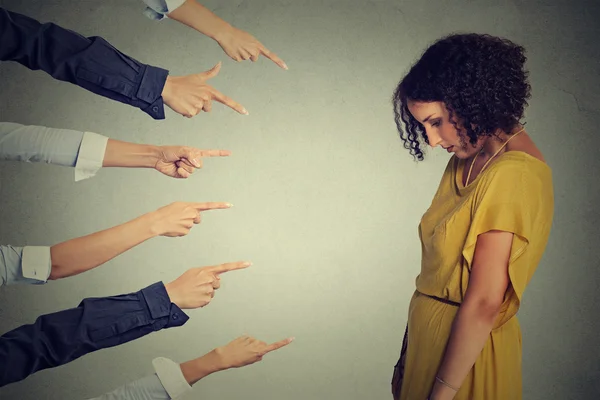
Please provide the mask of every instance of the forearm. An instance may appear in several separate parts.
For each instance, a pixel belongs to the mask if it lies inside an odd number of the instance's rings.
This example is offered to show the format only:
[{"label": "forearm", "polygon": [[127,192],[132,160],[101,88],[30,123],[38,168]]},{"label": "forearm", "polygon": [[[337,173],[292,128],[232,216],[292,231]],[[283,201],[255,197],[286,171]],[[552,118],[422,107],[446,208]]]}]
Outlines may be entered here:
[{"label": "forearm", "polygon": [[60,243],[51,247],[52,270],[49,279],[58,279],[78,274],[94,268],[110,260],[124,252],[157,235],[152,224],[152,214],[145,214],[129,222],[92,234]]},{"label": "forearm", "polygon": [[191,390],[191,386],[199,380],[214,372],[221,370],[216,359],[215,350],[199,358],[180,364],[176,363],[169,359],[159,357],[153,360],[153,365],[156,373],[128,383],[112,391],[101,396],[96,397],[89,400],[114,400],[118,399],[137,400],[166,400],[179,398],[183,396]]},{"label": "forearm", "polygon": [[51,271],[51,263],[50,248],[47,246],[31,246],[21,247],[9,245],[0,245],[0,286],[16,284],[42,284],[46,282]]},{"label": "forearm", "polygon": [[155,373],[153,374],[126,384],[100,396],[89,399],[87,400],[171,400],[172,398],[165,389],[162,383]]},{"label": "forearm", "polygon": [[198,358],[185,362],[180,365],[183,374],[189,385],[193,385],[201,379],[213,373],[226,369],[222,364],[220,358],[215,350],[214,350]]},{"label": "forearm", "polygon": [[189,318],[180,308],[171,303],[163,284],[159,282],[133,293],[109,297],[84,299],[78,307],[38,317],[34,324],[24,325],[4,334],[0,338],[0,386],[21,380],[37,371],[62,365],[94,351],[123,344],[159,330],[183,325]]},{"label": "forearm", "polygon": [[70,167],[75,167],[75,180],[77,181],[91,177],[101,168],[108,138],[94,133],[32,125],[24,125],[8,122],[0,122],[0,160],[8,161],[39,162]]},{"label": "forearm", "polygon": [[188,26],[213,39],[218,40],[219,36],[228,30],[232,26],[220,18],[205,7],[200,4],[195,0],[186,0],[184,4],[167,14],[169,18],[177,21]]},{"label": "forearm", "polygon": [[161,95],[168,73],[165,69],[144,64],[121,52],[101,37],[85,37],[77,33],[52,23],[42,23],[32,18],[0,8],[0,61],[16,61],[32,70],[43,70],[57,80],[69,82],[102,96],[137,107],[157,119],[164,119],[164,109]]},{"label": "forearm", "polygon": [[0,122],[0,160],[6,161],[37,162],[73,167],[76,165],[78,152],[83,140],[84,132],[67,129],[61,129],[32,125],[25,125],[9,122]]},{"label": "forearm", "polygon": [[105,167],[129,167],[150,168],[154,168],[160,154],[160,150],[159,146],[132,143],[109,139],[107,145],[102,166]]},{"label": "forearm", "polygon": [[[475,363],[490,335],[497,312],[490,311],[490,307],[485,307],[474,304],[463,303],[460,308],[455,318],[450,336],[442,363],[436,375],[445,382],[455,388],[459,388]],[[456,392],[436,380],[432,392],[431,400],[453,399]]]}]

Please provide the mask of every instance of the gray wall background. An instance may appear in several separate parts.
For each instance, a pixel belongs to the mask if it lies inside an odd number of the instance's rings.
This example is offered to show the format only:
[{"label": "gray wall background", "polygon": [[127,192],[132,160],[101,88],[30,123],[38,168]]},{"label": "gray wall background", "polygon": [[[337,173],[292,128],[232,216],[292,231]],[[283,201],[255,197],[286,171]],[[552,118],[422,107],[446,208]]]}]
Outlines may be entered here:
[{"label": "gray wall background", "polygon": [[251,33],[284,59],[291,69],[285,72],[267,60],[239,64],[227,58],[215,42],[173,21],[153,22],[143,17],[141,1],[36,1],[0,0],[0,5],[44,21],[52,21],[88,36],[101,35],[122,51],[146,63],[162,66],[176,75],[205,71],[222,59],[224,68],[211,85],[245,105],[251,116],[242,116],[216,103],[212,112],[188,120],[168,110],[166,121],[154,121],[141,111],[97,96],[14,63],[0,65],[0,117],[5,121],[93,131],[124,141],[230,149],[231,158],[206,160],[204,168],[188,180],[176,181],[149,170],[105,169],[92,179],[74,184],[71,169],[41,165],[6,163],[0,165],[0,242],[23,245],[50,245],[122,223],[174,201],[230,201],[233,209],[205,213],[203,223],[184,238],[155,238],[86,274],[36,287],[9,287],[0,289],[0,332],[34,321],[38,315],[76,306],[82,298],[131,292],[159,280],[170,281],[190,267],[240,260],[254,261],[252,268],[225,276],[223,287],[209,307],[189,312],[191,320],[182,328],[163,331],[126,345],[94,353],[59,368],[47,370],[0,390],[2,399],[82,399],[97,395],[152,372],[150,360],[159,355],[185,362],[246,333],[270,342],[294,335],[297,341],[252,366],[215,374],[199,382],[188,399],[388,399],[392,369],[398,354],[421,256],[416,225],[431,200],[449,155],[431,150],[425,163],[415,163],[402,147],[393,122],[390,96],[403,74],[431,41],[454,31],[473,31],[505,36],[527,47],[533,94],[526,116],[528,130],[554,170],[556,207],[554,227],[545,256],[526,294],[520,315],[523,331],[524,399],[598,399],[600,383],[598,222],[598,140],[600,51],[598,43],[600,10],[598,1],[301,1],[204,1],[205,5],[234,25]]}]

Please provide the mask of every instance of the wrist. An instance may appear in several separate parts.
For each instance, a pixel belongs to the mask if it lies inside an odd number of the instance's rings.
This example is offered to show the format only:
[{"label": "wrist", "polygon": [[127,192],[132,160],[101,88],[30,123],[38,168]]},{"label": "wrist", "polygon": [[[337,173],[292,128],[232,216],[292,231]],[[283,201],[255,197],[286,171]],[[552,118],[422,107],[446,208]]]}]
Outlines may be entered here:
[{"label": "wrist", "polygon": [[431,393],[428,400],[452,400],[455,396],[457,392],[450,388],[446,386],[441,384],[436,380]]},{"label": "wrist", "polygon": [[155,168],[157,163],[160,159],[161,155],[161,147],[156,145],[139,144],[130,154],[132,161],[133,166],[140,168]]},{"label": "wrist", "polygon": [[207,35],[212,39],[219,43],[229,36],[233,33],[233,26],[226,22],[227,21],[223,21],[215,24],[214,28]]},{"label": "wrist", "polygon": [[162,235],[163,233],[160,227],[159,220],[158,216],[156,211],[152,211],[141,216],[132,221],[138,225],[143,234],[146,238],[146,240],[152,238]]},{"label": "wrist", "polygon": [[130,143],[110,139],[108,140],[102,167],[123,167],[146,168],[154,168],[160,157],[161,150],[159,146],[143,144]]},{"label": "wrist", "polygon": [[220,370],[224,370],[229,369],[233,367],[231,364],[226,361],[226,357],[224,355],[224,347],[218,347],[211,351],[213,357],[214,357],[216,364],[220,369]]},{"label": "wrist", "polygon": [[215,372],[225,369],[222,364],[220,357],[215,350],[213,350],[205,355],[181,364],[181,370],[187,382],[192,385],[201,379]]},{"label": "wrist", "polygon": [[171,75],[167,75],[161,94],[164,103],[168,104],[171,96],[171,91],[173,83],[173,78]]},{"label": "wrist", "polygon": [[173,287],[171,281],[170,283],[164,284],[165,290],[166,291],[169,298],[169,301],[177,306],[182,309],[181,303],[176,291]]}]

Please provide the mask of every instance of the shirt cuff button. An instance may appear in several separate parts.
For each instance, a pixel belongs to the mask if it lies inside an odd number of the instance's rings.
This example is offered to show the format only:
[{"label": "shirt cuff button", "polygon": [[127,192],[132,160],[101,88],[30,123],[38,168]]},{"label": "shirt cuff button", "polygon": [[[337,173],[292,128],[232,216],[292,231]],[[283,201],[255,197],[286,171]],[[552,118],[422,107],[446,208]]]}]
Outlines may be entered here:
[{"label": "shirt cuff button", "polygon": [[154,112],[158,112],[159,110],[158,106],[153,106],[152,109]]},{"label": "shirt cuff button", "polygon": [[172,316],[173,320],[177,320],[178,319],[178,315],[176,314],[175,314]]}]

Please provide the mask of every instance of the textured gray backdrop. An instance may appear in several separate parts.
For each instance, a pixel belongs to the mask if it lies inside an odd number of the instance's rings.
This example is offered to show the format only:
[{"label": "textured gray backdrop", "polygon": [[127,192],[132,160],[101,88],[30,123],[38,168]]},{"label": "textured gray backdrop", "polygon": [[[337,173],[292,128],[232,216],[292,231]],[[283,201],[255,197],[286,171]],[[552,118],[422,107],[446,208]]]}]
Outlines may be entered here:
[{"label": "textured gray backdrop", "polygon": [[239,64],[227,58],[215,42],[174,21],[153,22],[142,16],[142,1],[0,0],[0,5],[44,21],[52,21],[88,36],[99,35],[138,60],[167,68],[174,75],[205,71],[222,59],[223,67],[213,86],[245,105],[251,116],[243,116],[215,103],[212,113],[186,119],[167,109],[167,120],[155,122],[141,111],[100,97],[14,63],[2,63],[0,70],[0,118],[5,121],[93,131],[126,141],[230,149],[231,158],[206,160],[204,169],[188,180],[176,181],[149,170],[102,169],[95,178],[74,184],[72,170],[54,166],[8,163],[0,164],[0,243],[49,245],[119,224],[174,201],[230,201],[234,209],[206,213],[204,221],[185,238],[154,238],[92,272],[39,287],[9,287],[0,289],[0,333],[34,321],[38,315],[76,306],[82,298],[134,291],[156,281],[174,279],[187,268],[239,260],[253,260],[252,268],[225,276],[224,285],[210,307],[190,312],[191,320],[182,328],[159,332],[132,343],[92,354],[57,369],[44,371],[0,390],[1,399],[86,399],[152,372],[150,361],[159,354],[184,362],[247,332],[268,342],[296,335],[296,342],[252,366],[213,375],[199,382],[188,399],[337,400],[387,399],[393,366],[398,354],[421,256],[416,225],[431,200],[448,157],[442,150],[430,152],[426,162],[416,164],[402,147],[393,122],[390,94],[403,74],[431,41],[454,31],[486,32],[507,37],[527,47],[533,95],[526,117],[528,130],[544,153],[554,172],[556,201],[555,222],[546,254],[526,294],[520,315],[523,330],[524,399],[596,399],[600,393],[599,292],[598,178],[599,62],[599,1],[308,1],[204,1],[205,5],[234,25],[250,32],[288,63],[289,72],[264,59]]}]

